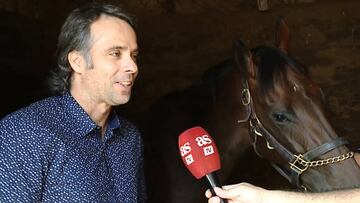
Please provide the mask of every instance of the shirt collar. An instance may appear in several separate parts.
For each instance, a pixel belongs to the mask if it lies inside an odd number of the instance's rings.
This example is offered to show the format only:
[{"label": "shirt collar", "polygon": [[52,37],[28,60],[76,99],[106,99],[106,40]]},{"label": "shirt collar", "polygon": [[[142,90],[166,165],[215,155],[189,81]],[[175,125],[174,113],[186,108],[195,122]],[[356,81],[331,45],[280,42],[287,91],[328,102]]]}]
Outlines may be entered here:
[{"label": "shirt collar", "polygon": [[62,107],[66,115],[65,122],[69,124],[68,126],[71,126],[73,132],[80,136],[84,136],[97,127],[95,122],[93,122],[89,116],[79,104],[72,96],[69,91],[68,93],[63,94],[60,101],[62,105]]},{"label": "shirt collar", "polygon": [[108,123],[108,128],[111,130],[113,130],[120,127],[120,122],[118,117],[115,111],[113,110],[109,116]]},{"label": "shirt collar", "polygon": [[[80,105],[73,97],[69,92],[66,93],[61,96],[61,101],[66,117],[66,121],[65,122],[69,124],[73,129],[77,135],[81,136],[85,136],[88,134],[97,127],[96,123],[94,122]],[[118,117],[114,110],[112,111],[109,116],[108,123],[108,128],[112,130],[113,130],[120,127],[120,122]]]}]

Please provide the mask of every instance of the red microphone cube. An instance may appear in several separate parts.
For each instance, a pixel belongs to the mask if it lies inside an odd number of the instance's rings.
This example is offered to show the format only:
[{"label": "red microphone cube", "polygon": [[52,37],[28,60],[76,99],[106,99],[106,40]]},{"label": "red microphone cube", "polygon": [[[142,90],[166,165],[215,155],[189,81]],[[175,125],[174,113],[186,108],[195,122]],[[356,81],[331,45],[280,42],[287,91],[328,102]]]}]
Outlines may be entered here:
[{"label": "red microphone cube", "polygon": [[189,129],[180,134],[178,140],[178,144],[181,157],[185,165],[192,175],[199,179],[206,175],[218,170],[221,168],[220,160],[218,151],[214,141],[209,134],[201,127],[197,126]]}]

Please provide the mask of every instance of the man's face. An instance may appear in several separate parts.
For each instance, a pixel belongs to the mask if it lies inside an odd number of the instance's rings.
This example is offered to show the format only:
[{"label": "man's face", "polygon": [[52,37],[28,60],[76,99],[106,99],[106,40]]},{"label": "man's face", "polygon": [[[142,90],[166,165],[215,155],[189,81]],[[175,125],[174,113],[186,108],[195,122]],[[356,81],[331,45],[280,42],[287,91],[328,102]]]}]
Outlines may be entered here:
[{"label": "man's face", "polygon": [[118,18],[107,16],[102,16],[90,26],[91,33],[90,48],[90,54],[93,67],[85,69],[80,78],[80,93],[88,99],[88,102],[99,104],[104,103],[108,105],[114,106],[126,103],[129,101],[131,94],[131,90],[138,72],[138,68],[136,63],[136,59],[138,52],[137,42],[135,33],[131,26],[126,22]]}]

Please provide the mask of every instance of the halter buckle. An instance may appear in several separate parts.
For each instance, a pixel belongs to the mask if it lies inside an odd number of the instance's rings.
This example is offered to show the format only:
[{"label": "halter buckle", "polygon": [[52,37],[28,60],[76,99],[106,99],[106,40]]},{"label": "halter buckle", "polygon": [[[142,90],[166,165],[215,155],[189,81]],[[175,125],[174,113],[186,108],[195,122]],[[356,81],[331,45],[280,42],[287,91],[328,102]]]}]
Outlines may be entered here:
[{"label": "halter buckle", "polygon": [[292,163],[290,162],[289,161],[290,167],[291,169],[300,175],[301,174],[308,169],[308,166],[301,164],[305,162],[307,162],[303,159],[303,155],[301,154],[297,155],[294,155],[295,159],[296,158]]},{"label": "halter buckle", "polygon": [[251,99],[250,92],[248,88],[244,89],[243,88],[241,95],[242,93],[242,104],[245,106],[249,105],[251,101]]}]

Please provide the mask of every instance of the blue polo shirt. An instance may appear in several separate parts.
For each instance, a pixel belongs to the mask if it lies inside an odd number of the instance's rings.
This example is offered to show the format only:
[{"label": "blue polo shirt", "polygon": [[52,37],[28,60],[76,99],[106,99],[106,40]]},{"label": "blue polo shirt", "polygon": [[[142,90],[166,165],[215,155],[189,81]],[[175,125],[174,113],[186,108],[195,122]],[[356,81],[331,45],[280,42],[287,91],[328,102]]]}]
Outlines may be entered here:
[{"label": "blue polo shirt", "polygon": [[117,116],[114,111],[110,116],[104,139],[100,137],[100,129],[90,118],[70,94],[69,92],[61,96],[49,97],[17,111],[1,119],[0,124],[0,202],[118,202],[124,203],[145,202],[145,188],[143,166],[143,154],[142,141],[139,132],[135,126],[125,119]]}]

